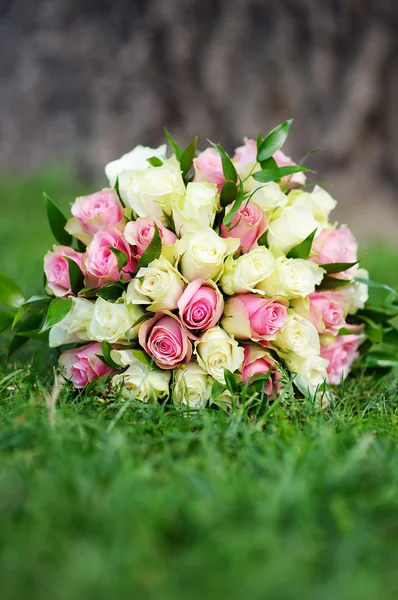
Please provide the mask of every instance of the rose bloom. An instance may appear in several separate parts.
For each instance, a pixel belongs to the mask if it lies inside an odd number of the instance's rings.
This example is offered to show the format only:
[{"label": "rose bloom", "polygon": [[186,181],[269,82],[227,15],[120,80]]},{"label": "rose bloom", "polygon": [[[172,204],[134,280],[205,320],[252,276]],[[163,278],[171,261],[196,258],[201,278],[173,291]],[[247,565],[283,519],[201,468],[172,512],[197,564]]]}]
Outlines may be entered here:
[{"label": "rose bloom", "polygon": [[154,222],[157,225],[162,244],[162,246],[169,246],[174,244],[178,237],[170,230],[164,227],[160,220],[156,218],[140,218],[135,221],[130,221],[126,226],[123,235],[125,239],[130,245],[135,247],[137,256],[141,256],[152,241],[155,231]]},{"label": "rose bloom", "polygon": [[122,220],[123,216],[122,207],[115,189],[104,189],[96,193],[86,196],[76,198],[72,206],[71,211],[73,215],[80,223],[84,231],[90,235],[94,235],[98,231],[107,227],[114,226]]},{"label": "rose bloom", "polygon": [[286,354],[292,353],[300,357],[306,357],[312,354],[320,354],[320,341],[318,332],[311,322],[297,314],[292,313],[288,317],[284,325],[280,331],[274,343],[277,348],[279,353]]},{"label": "rose bloom", "polygon": [[223,171],[221,158],[218,152],[215,148],[208,148],[199,154],[193,161],[195,169],[195,174],[194,181],[197,182],[205,181],[216,184],[219,192],[220,192],[222,187],[226,180]]},{"label": "rose bloom", "polygon": [[[356,240],[350,229],[346,225],[342,225],[339,229],[326,229],[316,236],[313,242],[312,249],[317,255],[310,259],[318,264],[341,263],[347,262],[349,263],[357,261],[357,250],[358,248]],[[337,273],[332,276],[342,279],[350,279],[354,270],[356,270],[356,266],[344,272]]]},{"label": "rose bloom", "polygon": [[243,348],[239,346],[238,342],[231,337],[220,327],[217,326],[206,331],[199,340],[195,341],[195,351],[199,365],[211,376],[222,384],[225,384],[225,369],[234,372],[241,367],[243,360]]},{"label": "rose bloom", "polygon": [[[137,261],[131,256],[131,249],[128,243],[124,240],[121,232],[115,228],[111,228],[97,232],[88,246],[85,263],[87,271],[87,286],[92,287],[99,288],[110,282],[118,281],[122,275],[124,279],[131,279],[130,273],[135,273]],[[127,255],[128,261],[126,265],[120,271],[116,255],[112,252],[111,247],[121,251]]]},{"label": "rose bloom", "polygon": [[138,144],[134,149],[122,156],[122,157],[107,164],[105,168],[105,172],[111,186],[114,187],[116,183],[116,179],[123,173],[127,171],[138,171],[145,170],[149,165],[147,158],[156,157],[163,161],[166,159],[167,145],[163,144],[157,148],[146,147]]},{"label": "rose bloom", "polygon": [[193,361],[174,371],[172,397],[174,405],[184,405],[194,409],[199,409],[204,408],[211,395],[213,381],[204,369],[201,368],[197,362]]},{"label": "rose bloom", "polygon": [[282,376],[281,372],[276,369],[276,361],[263,348],[254,344],[250,344],[244,347],[244,358],[242,368],[242,376],[243,382],[246,382],[257,375],[261,374],[265,375],[270,372],[270,375],[264,387],[264,394],[271,400],[275,400],[277,397],[281,389],[281,380]]},{"label": "rose bloom", "polygon": [[263,294],[263,292],[257,289],[264,281],[271,276],[275,268],[275,260],[271,251],[263,246],[252,249],[249,253],[242,255],[235,260],[232,256],[228,257],[224,265],[224,271],[220,281],[220,286],[225,294],[232,296],[235,294],[243,294],[249,292]]},{"label": "rose bloom", "polygon": [[83,261],[84,255],[66,246],[54,246],[52,251],[47,252],[44,258],[44,270],[47,281],[46,289],[48,293],[53,294],[58,297],[72,295],[69,273],[69,266],[65,257],[72,259],[80,268],[83,272],[85,271]]},{"label": "rose bloom", "polygon": [[163,310],[173,310],[177,308],[177,303],[183,293],[185,286],[185,282],[177,269],[170,264],[163,256],[152,261],[149,266],[140,268],[135,277],[129,282],[125,297],[127,304],[148,304],[147,309],[153,312],[159,312]]},{"label": "rose bloom", "polygon": [[165,310],[165,312],[156,313],[154,317],[141,324],[139,331],[139,343],[161,369],[173,369],[190,360],[192,352],[192,346],[183,327],[177,317]]},{"label": "rose bloom", "polygon": [[311,320],[319,333],[325,334],[337,335],[340,329],[345,326],[344,303],[344,298],[340,293],[329,291],[331,292],[317,292],[311,293],[309,297],[310,303],[310,315],[312,315]]},{"label": "rose bloom", "polygon": [[286,254],[295,246],[302,242],[318,227],[318,223],[315,221],[311,207],[307,204],[298,202],[292,205],[288,205],[278,217],[269,222],[268,239],[269,245],[279,249]]},{"label": "rose bloom", "polygon": [[329,384],[338,385],[346,378],[350,370],[352,363],[358,358],[359,354],[358,349],[363,336],[355,334],[349,334],[336,337],[335,341],[331,344],[326,346],[324,345],[321,346],[321,356],[329,361],[327,369],[327,380]]},{"label": "rose bloom", "polygon": [[[267,221],[264,211],[254,203],[250,202],[248,203],[242,203],[234,218],[230,227],[228,229],[222,222],[220,228],[220,234],[222,238],[226,238],[231,237],[240,239],[242,251],[247,254],[255,245],[257,241],[267,228]],[[226,215],[232,209],[232,204],[227,208]]]},{"label": "rose bloom", "polygon": [[313,262],[308,260],[291,258],[290,260],[282,256],[275,259],[275,270],[268,278],[258,284],[257,288],[263,291],[265,295],[272,298],[278,296],[288,299],[301,298],[305,298],[311,293],[315,291],[315,287],[320,284],[323,278],[325,271]]},{"label": "rose bloom", "polygon": [[181,322],[185,327],[189,337],[196,340],[201,333],[215,326],[218,322],[222,314],[224,307],[224,302],[222,294],[215,283],[210,280],[197,279],[191,282],[187,287],[177,303]]},{"label": "rose bloom", "polygon": [[222,327],[228,333],[238,339],[251,339],[255,341],[265,340],[267,341],[275,339],[277,335],[286,322],[287,316],[287,302],[283,300],[265,299],[253,294],[245,294],[235,296],[227,301],[222,322]]},{"label": "rose bloom", "polygon": [[102,376],[113,372],[114,370],[99,359],[96,355],[102,355],[102,347],[100,343],[94,343],[79,348],[66,351],[59,357],[59,364],[65,378],[72,381],[76,388],[83,388],[89,383],[95,379]]},{"label": "rose bloom", "polygon": [[217,185],[206,182],[190,182],[187,186],[185,196],[179,199],[179,202],[172,207],[172,213],[174,224],[174,228],[179,237],[190,231],[194,231],[198,226],[203,227],[213,227],[215,216],[219,206],[219,197],[217,193]]}]

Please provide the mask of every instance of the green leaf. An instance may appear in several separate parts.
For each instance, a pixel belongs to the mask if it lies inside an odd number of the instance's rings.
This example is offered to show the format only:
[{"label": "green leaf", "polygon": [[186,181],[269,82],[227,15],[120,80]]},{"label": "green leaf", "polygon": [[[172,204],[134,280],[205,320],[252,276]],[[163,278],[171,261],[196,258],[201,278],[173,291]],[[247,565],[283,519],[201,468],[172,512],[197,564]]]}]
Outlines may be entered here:
[{"label": "green leaf", "polygon": [[48,307],[49,303],[51,302],[51,298],[48,296],[33,296],[27,300],[18,308],[17,312],[14,317],[12,325],[13,329],[24,315],[25,315],[27,311],[31,310],[39,311],[44,308]]},{"label": "green leaf", "polygon": [[0,333],[2,333],[10,327],[13,321],[14,317],[14,313],[8,312],[3,312],[1,313],[0,314]]},{"label": "green leaf", "polygon": [[233,395],[237,392],[238,388],[238,385],[236,381],[235,377],[233,373],[227,369],[224,369],[224,374],[226,386],[227,388],[231,393]]},{"label": "green leaf", "polygon": [[170,147],[173,152],[176,156],[179,161],[181,157],[182,151],[181,147],[179,145],[167,129],[168,128],[164,127],[164,132],[168,141]]},{"label": "green leaf", "polygon": [[237,212],[242,204],[244,200],[244,195],[243,184],[241,183],[239,187],[237,196],[233,205],[230,211],[225,216],[223,220],[224,224],[227,228],[231,226]]},{"label": "green leaf", "polygon": [[220,197],[220,203],[222,207],[224,207],[232,203],[236,198],[238,191],[237,184],[233,181],[227,181],[223,186],[221,190]]},{"label": "green leaf", "polygon": [[123,207],[125,207],[125,205],[121,197],[120,192],[119,180],[119,176],[117,176],[114,188]]},{"label": "green leaf", "polygon": [[14,352],[15,352],[30,340],[29,339],[28,337],[21,336],[19,335],[15,335],[12,339],[9,348],[8,353],[8,357],[9,359]]},{"label": "green leaf", "polygon": [[289,119],[276,127],[264,138],[258,148],[257,155],[257,161],[260,162],[265,160],[273,156],[283,145],[286,140],[289,133],[290,128],[293,122],[293,119]]},{"label": "green leaf", "polygon": [[51,230],[55,238],[60,244],[68,246],[72,244],[73,239],[71,235],[64,229],[67,222],[67,220],[60,209],[49,196],[45,193],[43,193],[44,198],[46,206],[47,215]]},{"label": "green leaf", "polygon": [[398,360],[397,356],[392,355],[384,353],[380,353],[372,352],[364,357],[364,361],[367,366],[385,368],[398,368]]},{"label": "green leaf", "polygon": [[392,288],[388,285],[373,281],[373,280],[361,278],[355,278],[355,281],[366,284],[369,287],[378,289],[382,289],[389,292],[394,296],[398,295],[397,291]]},{"label": "green leaf", "polygon": [[260,162],[260,167],[261,165],[262,170],[270,169],[274,170],[278,170],[279,173],[279,168],[274,158],[272,157]]},{"label": "green leaf", "polygon": [[154,221],[154,233],[153,238],[138,262],[137,267],[137,273],[141,267],[147,267],[152,261],[159,258],[161,254],[162,249],[162,245],[159,230],[157,225]]},{"label": "green leaf", "polygon": [[154,362],[153,360],[147,353],[140,349],[134,349],[132,352],[135,358],[144,364],[149,367],[153,367],[154,366]]},{"label": "green leaf", "polygon": [[183,177],[185,178],[188,173],[191,169],[193,165],[193,160],[195,156],[198,137],[196,136],[185,148],[182,152],[179,160]]},{"label": "green leaf", "polygon": [[127,265],[128,261],[128,257],[126,253],[118,249],[111,246],[109,246],[109,248],[115,256],[117,260],[118,268],[119,272]]},{"label": "green leaf", "polygon": [[300,166],[303,165],[306,160],[312,155],[316,153],[320,152],[324,150],[324,148],[315,148],[306,153],[298,162],[297,164]]},{"label": "green leaf", "polygon": [[398,331],[398,314],[391,319],[388,322],[394,329]]},{"label": "green leaf", "polygon": [[287,258],[295,258],[306,259],[309,257],[311,250],[314,237],[316,233],[317,229],[313,230],[302,242],[291,249],[287,254]]},{"label": "green leaf", "polygon": [[352,280],[346,280],[340,279],[326,275],[325,275],[321,283],[321,284],[318,285],[316,289],[332,289],[342,287],[352,282],[350,281]]},{"label": "green leaf", "polygon": [[0,302],[10,308],[17,308],[22,305],[25,299],[21,289],[14,281],[4,275],[0,274]]},{"label": "green leaf", "polygon": [[304,167],[298,166],[285,166],[287,167],[267,168],[256,172],[252,175],[255,180],[261,183],[266,183],[274,181],[277,181],[283,177],[296,173],[301,172],[310,172],[310,170]]},{"label": "green leaf", "polygon": [[52,327],[66,317],[72,308],[73,302],[71,297],[67,298],[54,298],[51,303],[48,310],[45,322],[41,330],[43,332]]},{"label": "green leaf", "polygon": [[222,147],[218,144],[212,142],[208,140],[211,145],[217,150],[220,155],[222,163],[223,173],[226,181],[232,181],[236,184],[238,178],[236,170],[234,165],[231,159]]},{"label": "green leaf", "polygon": [[106,340],[105,339],[102,343],[102,352],[103,356],[98,355],[98,358],[102,359],[103,357],[103,362],[112,368],[117,370],[121,370],[121,366],[114,361],[111,357],[111,353],[113,349],[110,343]]},{"label": "green leaf", "polygon": [[84,286],[84,275],[79,266],[74,260],[66,256],[65,257],[66,261],[68,262],[70,282],[71,286],[71,290],[76,296]]},{"label": "green leaf", "polygon": [[155,156],[151,156],[153,157],[147,158],[147,160],[152,166],[157,167],[161,166],[163,165],[163,161],[159,158]]},{"label": "green leaf", "polygon": [[95,295],[100,297],[106,300],[115,300],[119,299],[122,295],[125,289],[121,284],[115,283],[111,283],[113,284],[108,284],[99,289],[95,291]]},{"label": "green leaf", "polygon": [[268,235],[269,229],[267,229],[260,237],[257,241],[257,242],[259,246],[264,246],[267,248],[269,247],[268,240]]},{"label": "green leaf", "polygon": [[355,262],[347,263],[349,262],[333,263],[321,264],[320,267],[325,270],[328,274],[333,274],[345,271],[359,263],[357,261]]}]

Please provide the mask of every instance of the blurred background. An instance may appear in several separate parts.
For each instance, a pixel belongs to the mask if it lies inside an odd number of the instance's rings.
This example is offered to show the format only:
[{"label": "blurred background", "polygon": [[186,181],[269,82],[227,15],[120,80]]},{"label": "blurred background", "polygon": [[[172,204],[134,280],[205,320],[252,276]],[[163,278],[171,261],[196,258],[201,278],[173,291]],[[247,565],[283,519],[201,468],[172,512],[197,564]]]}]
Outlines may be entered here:
[{"label": "blurred background", "polygon": [[[206,138],[221,142],[231,153],[244,137],[264,133],[285,119],[295,117],[295,123],[284,151],[297,160],[312,148],[325,148],[310,159],[309,166],[318,172],[313,178],[330,184],[329,190],[340,202],[335,218],[348,223],[364,243],[381,238],[397,244],[398,206],[398,1],[392,0],[177,0],[0,0],[0,200],[2,205],[1,244],[7,244],[12,218],[14,247],[21,235],[31,236],[31,257],[34,271],[51,239],[45,224],[41,196],[43,188],[65,207],[75,196],[105,184],[103,165],[138,144],[155,145],[163,142],[162,126],[166,126],[183,145],[198,133],[202,149],[207,145]],[[8,256],[5,272],[19,267],[25,277],[29,270],[24,261]],[[15,217],[23,206],[24,223],[35,224],[36,238],[19,223],[15,229]]]}]

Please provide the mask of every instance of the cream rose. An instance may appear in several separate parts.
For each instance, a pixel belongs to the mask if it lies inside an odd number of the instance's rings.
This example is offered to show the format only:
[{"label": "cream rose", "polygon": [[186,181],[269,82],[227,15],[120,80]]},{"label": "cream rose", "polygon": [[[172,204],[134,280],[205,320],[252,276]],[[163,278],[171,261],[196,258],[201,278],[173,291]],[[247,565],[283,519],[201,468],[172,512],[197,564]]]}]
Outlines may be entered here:
[{"label": "cream rose", "polygon": [[176,242],[176,247],[178,254],[181,258],[181,266],[180,268],[182,275],[190,281],[197,279],[211,279],[216,282],[223,271],[224,259],[230,254],[236,251],[240,244],[239,239],[233,238],[221,239],[213,229],[209,228],[197,228],[195,232],[185,234],[181,239]]},{"label": "cream rose", "polygon": [[284,357],[285,363],[290,371],[297,374],[294,380],[298,385],[299,389],[307,389],[311,393],[315,393],[316,389],[326,381],[327,377],[327,373],[328,361],[317,354],[311,354],[306,357],[301,357],[292,353]]},{"label": "cream rose", "polygon": [[244,181],[244,191],[252,194],[250,201],[254,203],[264,210],[264,212],[268,214],[276,209],[285,207],[288,202],[288,197],[281,190],[280,186],[276,182],[271,182],[264,184],[260,183],[255,180],[251,176],[244,180],[247,176],[254,165],[250,164],[244,171],[241,176]]},{"label": "cream rose", "polygon": [[331,211],[336,207],[337,203],[328,192],[316,184],[311,193],[301,190],[292,190],[288,195],[288,200],[290,205],[301,204],[305,204],[310,208],[317,223],[322,227],[326,227],[328,223],[328,219]]},{"label": "cream rose", "polygon": [[166,310],[173,310],[177,308],[177,304],[184,291],[185,283],[183,279],[179,273],[163,256],[158,259],[152,261],[148,267],[141,268],[134,279],[132,279],[128,285],[125,296],[126,304],[148,304],[148,310],[155,312]]},{"label": "cream rose", "polygon": [[282,251],[286,254],[295,246],[302,242],[306,237],[318,227],[318,223],[315,221],[311,207],[307,204],[299,202],[289,206],[282,211],[280,215],[276,214],[274,219],[270,220],[268,234],[268,241],[269,245]]},{"label": "cream rose", "polygon": [[195,351],[199,364],[208,374],[221,383],[225,384],[224,370],[226,369],[232,372],[242,367],[244,353],[243,348],[220,327],[215,327],[205,332],[199,340],[195,342]]},{"label": "cream rose", "polygon": [[112,387],[116,390],[120,390],[122,401],[134,398],[144,403],[146,403],[167,397],[170,393],[169,386],[171,372],[158,369],[153,369],[148,367],[137,359],[132,356],[129,362],[129,366],[125,372],[115,375],[112,380]]},{"label": "cream rose", "polygon": [[225,294],[230,295],[246,293],[250,292],[254,293],[265,294],[262,290],[257,288],[258,285],[272,275],[275,269],[275,260],[271,251],[264,247],[257,247],[235,260],[231,255],[225,262],[223,275],[220,280],[220,286]]},{"label": "cream rose", "polygon": [[[345,301],[344,304],[345,313],[353,315],[359,310],[363,309],[369,297],[368,284],[360,282],[354,281],[342,287],[338,288],[338,292],[343,296]],[[362,268],[358,268],[355,273],[355,277],[363,279],[369,279],[369,274],[367,270]]]},{"label": "cream rose", "polygon": [[256,288],[263,291],[266,296],[271,297],[278,296],[286,299],[305,298],[311,293],[315,291],[315,287],[320,284],[323,278],[325,271],[320,267],[311,261],[302,259],[288,259],[282,256],[275,259],[275,270],[268,278],[258,284]]},{"label": "cream rose", "polygon": [[166,158],[167,145],[163,144],[156,149],[149,147],[145,147],[141,145],[136,146],[132,151],[123,155],[122,157],[107,164],[105,168],[105,173],[112,188],[115,186],[116,180],[124,171],[138,171],[146,169],[149,163],[148,164],[147,158],[156,157],[162,160]]},{"label": "cream rose", "polygon": [[72,298],[73,306],[67,315],[58,323],[51,328],[49,334],[49,347],[56,347],[65,344],[73,343],[90,340],[87,330],[89,325],[94,307],[94,303],[82,298]]},{"label": "cream rose", "polygon": [[132,208],[139,217],[147,217],[164,219],[164,214],[171,215],[173,205],[178,205],[184,197],[186,192],[185,185],[182,177],[179,163],[174,156],[164,162],[162,166],[156,167],[149,165],[144,170],[128,171],[123,172],[119,177],[119,190],[122,198],[125,203]]},{"label": "cream rose", "polygon": [[143,311],[139,306],[131,305],[128,306],[124,303],[119,302],[115,303],[109,302],[99,297],[95,303],[88,329],[88,333],[90,340],[102,341],[106,340],[110,343],[117,343],[124,344],[128,343],[126,333],[131,331],[135,322],[142,316]]},{"label": "cream rose", "polygon": [[204,369],[195,362],[190,362],[174,371],[174,375],[172,391],[172,400],[175,405],[184,405],[195,409],[204,408],[210,398],[211,394],[213,380]]},{"label": "cream rose", "polygon": [[176,234],[180,237],[190,231],[194,231],[198,226],[203,227],[212,227],[219,204],[216,184],[191,182],[187,186],[185,198],[181,197],[179,205],[174,205],[172,211]]},{"label": "cream rose", "polygon": [[300,357],[306,357],[312,354],[320,354],[320,342],[319,335],[314,325],[305,318],[291,312],[285,324],[280,331],[275,341],[273,342],[278,349],[282,354],[288,354],[292,353]]}]

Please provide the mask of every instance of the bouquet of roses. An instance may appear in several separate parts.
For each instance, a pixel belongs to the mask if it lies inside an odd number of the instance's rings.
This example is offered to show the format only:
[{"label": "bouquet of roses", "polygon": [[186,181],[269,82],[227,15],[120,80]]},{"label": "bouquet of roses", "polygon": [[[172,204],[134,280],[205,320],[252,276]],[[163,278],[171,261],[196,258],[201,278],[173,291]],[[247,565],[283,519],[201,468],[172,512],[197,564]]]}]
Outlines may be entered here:
[{"label": "bouquet of roses", "polygon": [[9,326],[16,332],[11,344],[11,352],[31,337],[48,339],[50,347],[70,346],[58,357],[62,375],[77,388],[83,388],[94,380],[106,378],[111,392],[142,401],[169,401],[196,409],[212,403],[227,407],[243,398],[276,399],[288,379],[303,394],[313,394],[345,379],[361,350],[370,365],[394,366],[395,350],[385,353],[398,328],[394,295],[380,306],[366,307],[369,281],[367,272],[358,265],[357,243],[349,228],[329,222],[329,216],[337,202],[317,184],[308,192],[304,162],[295,163],[281,151],[292,122],[287,120],[264,137],[246,139],[231,158],[218,143],[198,153],[196,138],[183,150],[166,130],[166,134],[172,153],[168,158],[166,144],[156,149],[140,146],[105,167],[109,187],[73,202],[69,221],[49,197],[45,197],[50,226],[58,244],[44,256],[46,295],[24,299],[17,285],[2,275],[0,300],[15,310],[1,315],[2,330]]}]

